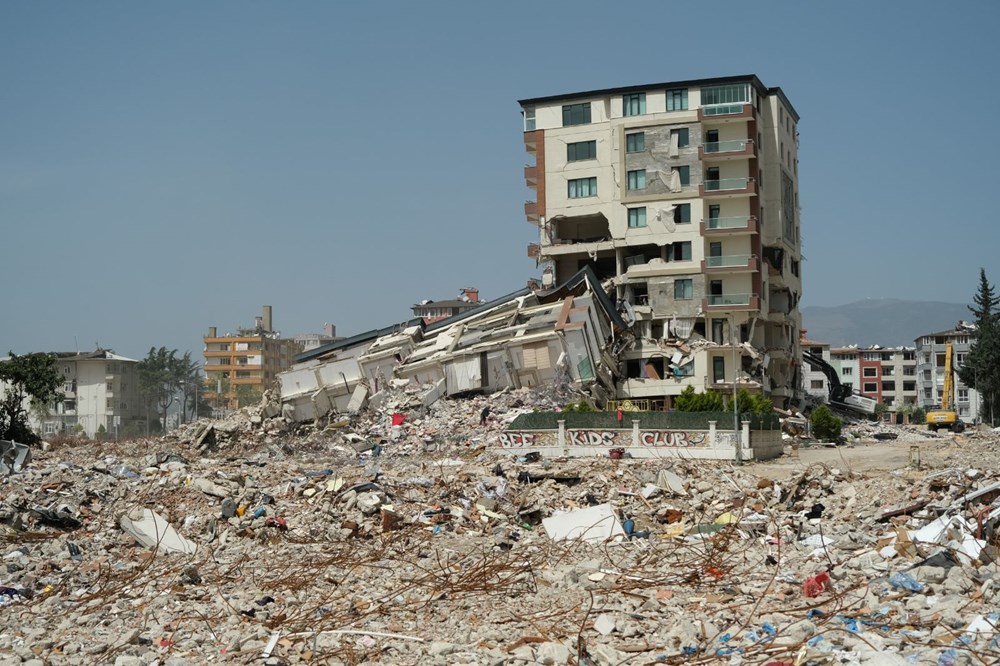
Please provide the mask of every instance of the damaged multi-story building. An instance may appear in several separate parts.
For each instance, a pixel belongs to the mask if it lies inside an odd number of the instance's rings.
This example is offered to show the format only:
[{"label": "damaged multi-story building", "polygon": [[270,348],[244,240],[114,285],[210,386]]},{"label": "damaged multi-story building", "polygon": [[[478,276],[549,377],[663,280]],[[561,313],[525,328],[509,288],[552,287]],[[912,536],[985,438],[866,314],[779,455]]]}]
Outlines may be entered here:
[{"label": "damaged multi-story building", "polygon": [[685,389],[731,391],[735,387],[761,391],[781,407],[795,400],[801,387],[799,353],[801,274],[798,193],[798,114],[780,88],[766,88],[756,76],[737,76],[588,91],[521,100],[525,146],[535,163],[524,168],[526,183],[538,196],[525,204],[526,219],[539,227],[540,241],[527,249],[543,269],[543,286],[557,285],[587,266],[606,287],[635,334],[635,342],[622,353],[615,390],[620,398],[647,399],[651,409],[671,408],[673,398]]}]

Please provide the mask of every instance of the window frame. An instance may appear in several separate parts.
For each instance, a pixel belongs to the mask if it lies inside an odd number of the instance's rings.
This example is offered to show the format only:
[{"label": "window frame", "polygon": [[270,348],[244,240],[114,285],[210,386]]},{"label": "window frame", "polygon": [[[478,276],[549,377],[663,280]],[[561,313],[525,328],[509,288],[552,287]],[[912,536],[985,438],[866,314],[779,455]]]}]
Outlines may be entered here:
[{"label": "window frame", "polygon": [[646,189],[647,184],[646,173],[646,169],[627,170],[627,180],[626,187],[627,191],[641,191]]},{"label": "window frame", "polygon": [[638,93],[628,93],[622,95],[622,107],[623,117],[632,117],[646,114],[646,92],[640,92]]},{"label": "window frame", "polygon": [[693,243],[690,241],[679,241],[671,244],[671,261],[691,261],[693,257]]},{"label": "window frame", "polygon": [[631,207],[627,209],[627,220],[628,228],[643,228],[647,227],[647,210],[645,206],[641,206],[639,207]]},{"label": "window frame", "polygon": [[[570,142],[566,144],[567,148],[567,162],[574,162],[596,160],[596,140],[590,140],[588,141]],[[586,154],[589,156],[583,157],[579,156],[582,146],[587,146]]]},{"label": "window frame", "polygon": [[[666,90],[666,112],[685,111],[689,110],[688,103],[688,88],[675,88]],[[677,105],[678,98],[680,102],[679,108]]]},{"label": "window frame", "polygon": [[[574,104],[562,105],[562,111],[563,127],[577,126],[580,125],[592,124],[592,102],[583,102]],[[575,118],[576,112],[579,112],[579,117]]]},{"label": "window frame", "polygon": [[645,152],[645,134],[645,131],[626,133],[626,154],[632,154]]},{"label": "window frame", "polygon": [[[693,279],[689,278],[679,278],[674,280],[673,284],[674,290],[674,300],[681,300],[685,301],[694,299],[693,294]],[[680,289],[680,295],[677,293]]]},{"label": "window frame", "polygon": [[674,224],[687,224],[691,223],[691,203],[684,203],[682,204],[676,204],[674,208]]},{"label": "window frame", "polygon": [[682,187],[690,186],[690,165],[678,165],[673,167],[672,166],[672,170],[677,170],[679,174],[680,183]]},{"label": "window frame", "polygon": [[[596,176],[592,176],[567,180],[567,198],[572,199],[598,197],[597,180]],[[586,187],[582,186],[586,183]]]}]

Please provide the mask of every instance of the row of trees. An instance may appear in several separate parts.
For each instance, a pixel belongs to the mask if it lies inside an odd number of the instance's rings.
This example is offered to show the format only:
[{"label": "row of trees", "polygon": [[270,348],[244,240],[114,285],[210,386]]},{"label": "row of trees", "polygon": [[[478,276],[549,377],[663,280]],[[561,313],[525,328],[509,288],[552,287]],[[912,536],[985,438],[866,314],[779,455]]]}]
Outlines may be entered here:
[{"label": "row of trees", "polygon": [[[164,347],[153,347],[139,365],[139,386],[143,401],[148,432],[152,423],[166,423],[168,411],[180,395],[180,413],[183,421],[187,420],[189,414],[200,416],[211,410],[203,401],[204,392],[198,364],[187,351],[179,358],[177,350],[168,350]],[[155,413],[156,419],[152,418]]]},{"label": "row of trees", "polygon": [[958,372],[960,380],[967,386],[976,390],[981,397],[981,417],[996,426],[995,418],[1000,418],[1000,359],[1000,302],[993,286],[988,280],[984,269],[980,269],[980,285],[969,309],[975,318],[976,329],[972,334],[973,340],[970,350]]}]

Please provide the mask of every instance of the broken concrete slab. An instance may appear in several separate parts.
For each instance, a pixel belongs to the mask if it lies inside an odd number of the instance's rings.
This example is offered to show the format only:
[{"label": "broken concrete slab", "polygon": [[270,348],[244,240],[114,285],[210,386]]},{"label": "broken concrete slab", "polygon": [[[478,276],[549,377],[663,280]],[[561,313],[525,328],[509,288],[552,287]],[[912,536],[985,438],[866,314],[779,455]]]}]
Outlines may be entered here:
[{"label": "broken concrete slab", "polygon": [[132,536],[143,546],[155,549],[156,554],[163,554],[176,553],[188,555],[195,554],[197,547],[195,543],[180,535],[168,521],[157,513],[149,509],[142,509],[120,516],[119,523],[121,528]]},{"label": "broken concrete slab", "polygon": [[542,523],[546,532],[553,541],[580,540],[587,542],[601,542],[617,537],[626,537],[623,527],[610,504],[606,503],[591,507],[554,515],[543,519]]},{"label": "broken concrete slab", "polygon": [[12,473],[21,472],[25,465],[30,461],[31,455],[31,450],[28,445],[8,440],[0,440],[0,474],[8,475]]}]

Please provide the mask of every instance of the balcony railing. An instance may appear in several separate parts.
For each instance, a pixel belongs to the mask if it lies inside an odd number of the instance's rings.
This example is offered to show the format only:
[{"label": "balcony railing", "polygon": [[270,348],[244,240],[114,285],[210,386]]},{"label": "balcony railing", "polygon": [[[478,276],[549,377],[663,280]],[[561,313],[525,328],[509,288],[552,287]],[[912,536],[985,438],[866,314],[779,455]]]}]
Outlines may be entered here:
[{"label": "balcony railing", "polygon": [[706,153],[735,152],[742,152],[746,150],[748,144],[748,140],[726,140],[728,141],[708,142],[703,144],[705,154]]},{"label": "balcony railing", "polygon": [[740,229],[747,228],[750,216],[729,216],[725,217],[709,218],[706,222],[706,229],[713,230]]},{"label": "balcony railing", "polygon": [[713,306],[750,305],[753,294],[726,294],[724,295],[707,295],[707,301],[708,305]]},{"label": "balcony railing", "polygon": [[722,104],[702,107],[702,114],[707,117],[725,115],[733,115],[743,113],[744,109],[744,103],[736,103],[732,104]]},{"label": "balcony railing", "polygon": [[705,258],[705,268],[711,268],[736,267],[747,266],[750,259],[750,255],[730,255],[728,256],[711,256]]},{"label": "balcony railing", "polygon": [[704,181],[704,186],[706,191],[716,191],[739,190],[748,188],[749,178],[731,178],[715,180],[708,180]]}]

